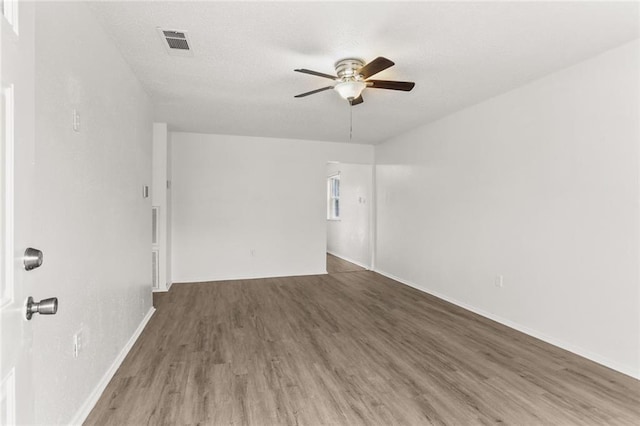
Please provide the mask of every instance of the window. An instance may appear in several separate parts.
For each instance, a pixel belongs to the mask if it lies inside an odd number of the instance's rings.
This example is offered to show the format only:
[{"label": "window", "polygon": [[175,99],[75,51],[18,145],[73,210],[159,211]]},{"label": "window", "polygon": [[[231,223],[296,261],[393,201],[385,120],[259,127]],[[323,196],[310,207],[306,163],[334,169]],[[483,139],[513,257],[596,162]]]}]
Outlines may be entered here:
[{"label": "window", "polygon": [[340,175],[338,174],[329,177],[327,181],[328,209],[327,220],[340,220],[340,207],[339,203],[340,191]]}]

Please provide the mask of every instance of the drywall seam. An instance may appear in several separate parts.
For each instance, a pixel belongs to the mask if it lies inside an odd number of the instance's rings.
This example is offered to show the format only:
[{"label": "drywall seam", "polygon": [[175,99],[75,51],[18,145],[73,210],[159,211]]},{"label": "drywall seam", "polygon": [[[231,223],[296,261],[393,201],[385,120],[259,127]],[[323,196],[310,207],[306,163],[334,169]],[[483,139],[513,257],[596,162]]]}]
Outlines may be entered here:
[{"label": "drywall seam", "polygon": [[485,311],[432,290],[423,287],[410,281],[406,280],[384,271],[374,268],[374,272],[418,290],[422,292],[438,298],[479,315],[499,323],[520,332],[580,356],[634,378],[640,380],[640,371],[636,371],[632,368],[606,358],[577,346],[549,336],[530,328]]},{"label": "drywall seam", "polygon": [[369,270],[372,268],[370,266],[360,262],[354,260],[342,255],[336,253],[332,251],[327,250],[327,253],[334,256],[351,263],[366,269]]},{"label": "drywall seam", "polygon": [[151,307],[139,325],[118,355],[110,367],[105,373],[94,389],[77,412],[70,424],[73,425],[82,425],[100,398],[102,394],[131,349],[143,331],[149,321],[155,312],[155,308]]}]

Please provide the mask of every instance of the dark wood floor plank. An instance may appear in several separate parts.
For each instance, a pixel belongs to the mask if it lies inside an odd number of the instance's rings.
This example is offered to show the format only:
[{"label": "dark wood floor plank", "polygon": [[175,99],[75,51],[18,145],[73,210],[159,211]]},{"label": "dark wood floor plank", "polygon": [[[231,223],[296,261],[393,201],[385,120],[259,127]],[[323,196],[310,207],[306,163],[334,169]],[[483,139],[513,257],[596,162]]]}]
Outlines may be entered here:
[{"label": "dark wood floor plank", "polygon": [[366,269],[355,264],[333,255],[327,253],[327,271],[329,274],[347,272],[363,271]]},{"label": "dark wood floor plank", "polygon": [[174,285],[169,293],[155,296],[157,310],[86,421],[88,425],[154,424],[261,425],[468,425],[498,423],[518,425],[640,425],[640,382],[368,270],[315,276],[275,278]]}]

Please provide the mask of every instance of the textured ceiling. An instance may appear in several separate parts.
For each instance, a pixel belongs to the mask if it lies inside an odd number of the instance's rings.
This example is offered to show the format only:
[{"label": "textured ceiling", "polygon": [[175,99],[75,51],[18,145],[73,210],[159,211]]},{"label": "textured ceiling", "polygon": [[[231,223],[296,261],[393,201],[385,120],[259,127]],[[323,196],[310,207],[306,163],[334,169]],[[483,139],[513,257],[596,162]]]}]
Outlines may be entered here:
[{"label": "textured ceiling", "polygon": [[[378,143],[410,129],[516,87],[638,37],[638,3],[587,2],[175,2],[92,2],[90,6],[150,95],[154,104],[156,120],[169,123],[170,129],[184,131],[349,142],[349,105],[333,90],[294,100],[294,95],[329,85],[331,80],[293,72],[294,68],[306,68],[332,74],[335,61],[347,57],[358,57],[368,61],[382,55],[394,61],[395,66],[378,74],[375,78],[416,81],[416,88],[411,92],[365,89],[365,103],[353,108],[353,143]],[[155,29],[159,27],[189,31],[194,53],[192,57],[168,56]]]}]

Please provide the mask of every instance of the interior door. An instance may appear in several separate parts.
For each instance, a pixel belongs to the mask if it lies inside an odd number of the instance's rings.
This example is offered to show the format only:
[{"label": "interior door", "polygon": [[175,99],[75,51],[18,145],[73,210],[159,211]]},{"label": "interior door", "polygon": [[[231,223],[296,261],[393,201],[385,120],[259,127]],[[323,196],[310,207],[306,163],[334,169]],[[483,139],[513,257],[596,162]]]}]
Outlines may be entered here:
[{"label": "interior door", "polygon": [[32,2],[18,2],[14,0],[0,0],[1,49],[0,72],[1,79],[0,124],[0,201],[2,205],[0,216],[0,337],[1,341],[0,366],[0,425],[33,423],[34,381],[32,375],[32,342],[33,328],[37,321],[27,321],[25,304],[28,296],[40,293],[34,279],[34,271],[26,271],[23,265],[23,255],[32,240],[34,192],[34,6]]}]

